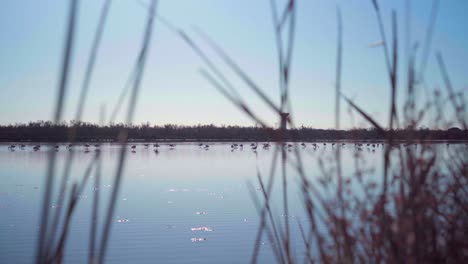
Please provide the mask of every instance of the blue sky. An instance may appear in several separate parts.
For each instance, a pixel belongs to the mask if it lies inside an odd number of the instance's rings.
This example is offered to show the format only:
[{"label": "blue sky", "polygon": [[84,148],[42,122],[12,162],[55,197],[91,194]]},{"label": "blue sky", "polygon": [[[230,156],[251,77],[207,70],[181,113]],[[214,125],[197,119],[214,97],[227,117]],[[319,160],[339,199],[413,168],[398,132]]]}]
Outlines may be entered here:
[{"label": "blue sky", "polygon": [[[343,91],[383,124],[387,123],[389,99],[389,84],[381,48],[369,48],[370,44],[381,41],[371,0],[298,0],[297,28],[291,80],[291,98],[296,124],[321,128],[334,127],[334,94],[336,35],[336,6],[340,7],[343,15],[344,31]],[[52,119],[69,0],[16,0],[3,2],[0,11],[0,124]],[[203,63],[180,38],[157,21],[134,121],[134,123],[149,122],[153,124],[228,124],[251,125],[252,121],[241,113],[211,86],[199,73],[199,69],[204,67]],[[249,0],[184,0],[161,0],[157,12],[191,34],[195,27],[200,28],[220,44],[253,78],[273,98],[279,102],[276,50],[268,0],[255,1]],[[108,115],[111,111],[128,76],[140,46],[146,11],[134,0],[113,0],[83,119],[87,121],[98,122],[100,105],[105,105]],[[466,94],[468,87],[468,16],[468,1],[441,1],[431,54],[426,74],[427,89],[442,88],[442,80],[436,64],[434,51],[442,51],[455,88]],[[71,81],[66,100],[65,119],[72,119],[75,114],[77,100],[102,0],[80,0],[77,39],[74,51]],[[431,0],[412,0],[412,41],[422,41],[430,15]],[[390,25],[391,9],[396,10],[399,20],[400,54],[404,55],[404,38],[405,0],[381,1],[386,28]],[[226,74],[232,78],[239,91],[264,119],[273,125],[277,122],[272,112],[232,74]],[[353,126],[346,107],[342,107],[342,127]],[[356,119],[354,126],[369,126],[361,120]],[[404,76],[401,74],[399,92],[402,96]],[[197,38],[202,47],[208,48],[207,44]],[[400,68],[404,68],[404,59],[400,58]]]}]

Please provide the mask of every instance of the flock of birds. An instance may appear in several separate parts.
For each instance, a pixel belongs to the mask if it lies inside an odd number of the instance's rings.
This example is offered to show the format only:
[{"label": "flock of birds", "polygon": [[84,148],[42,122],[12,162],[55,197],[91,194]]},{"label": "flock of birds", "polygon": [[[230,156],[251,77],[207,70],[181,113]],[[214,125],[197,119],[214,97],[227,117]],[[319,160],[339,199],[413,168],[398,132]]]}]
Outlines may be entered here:
[{"label": "flock of birds", "polygon": [[[101,144],[85,144],[63,144],[61,145],[57,144],[53,145],[47,144],[46,147],[53,147],[57,152],[61,147],[70,150],[76,147],[83,147],[85,152],[89,152],[92,147],[96,151],[100,151]],[[264,149],[268,149],[275,143],[251,143],[249,144],[235,143],[230,144],[231,151],[242,150],[245,148],[249,148],[255,152],[260,147]],[[383,147],[385,143],[347,143],[349,144],[354,144],[354,146],[357,150],[361,150],[365,147],[374,151],[377,147]],[[16,145],[12,144],[8,146],[8,150],[14,151],[17,149],[24,150],[28,147],[31,147],[33,151],[37,151],[41,149],[42,145],[39,144],[33,145],[20,144]],[[315,150],[321,146],[326,147],[328,143],[307,143],[303,142],[297,145],[304,149],[309,145]],[[154,152],[158,153],[160,147],[166,146],[172,150],[176,148],[176,144],[172,143],[166,144],[160,144],[156,143],[153,144]],[[401,146],[407,148],[411,146],[417,146],[417,143],[397,143],[392,146]],[[284,149],[292,150],[295,144],[287,143],[280,143]],[[333,142],[328,144],[333,148],[336,147],[344,147],[346,143],[337,143]],[[198,147],[202,149],[208,150],[210,149],[210,145],[206,143],[199,143]],[[135,153],[138,145],[134,144],[129,144],[131,151]],[[146,149],[150,148],[151,144],[147,143],[141,145]],[[446,143],[447,147],[451,144]]]},{"label": "flock of birds", "polygon": [[[15,151],[16,149],[25,150],[28,146],[24,144],[22,144],[16,145],[12,144],[8,146],[8,149],[12,151]],[[89,151],[90,146],[94,146],[97,151],[99,151],[100,144],[96,144],[92,145],[88,144],[84,144],[82,145],[85,149],[85,151]],[[32,149],[34,151],[39,151],[43,145],[39,144],[34,144],[36,145],[29,145]],[[72,144],[64,144],[62,146],[69,150],[72,150],[72,147],[76,146]],[[60,149],[61,145],[51,145],[44,145],[47,146],[53,147],[57,152]]]}]

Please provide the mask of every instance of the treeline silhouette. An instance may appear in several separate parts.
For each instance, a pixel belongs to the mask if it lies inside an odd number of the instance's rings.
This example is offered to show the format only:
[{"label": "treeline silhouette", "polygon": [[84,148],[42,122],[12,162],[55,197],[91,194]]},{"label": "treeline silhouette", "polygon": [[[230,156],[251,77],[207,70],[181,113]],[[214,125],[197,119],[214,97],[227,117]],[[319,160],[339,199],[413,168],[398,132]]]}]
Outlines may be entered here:
[{"label": "treeline silhouette", "polygon": [[[133,125],[116,124],[101,126],[92,123],[82,122],[63,122],[59,124],[54,124],[49,121],[38,121],[25,124],[0,125],[0,141],[28,141],[51,142],[62,142],[69,141],[70,130],[75,129],[76,135],[75,141],[116,141],[122,129],[127,129],[129,140],[154,141],[160,140],[187,141],[274,141],[279,130],[270,128],[266,129],[258,126],[224,126],[206,125],[186,126],[169,124],[161,126],[153,126],[149,124]],[[384,136],[375,129],[355,129],[347,130],[319,129],[308,127],[301,127],[293,129],[288,129],[285,136],[286,140],[291,141],[348,140],[383,140]],[[399,140],[468,140],[468,131],[454,127],[447,130],[433,130],[425,128],[413,129],[400,129],[394,131],[394,139]]]}]

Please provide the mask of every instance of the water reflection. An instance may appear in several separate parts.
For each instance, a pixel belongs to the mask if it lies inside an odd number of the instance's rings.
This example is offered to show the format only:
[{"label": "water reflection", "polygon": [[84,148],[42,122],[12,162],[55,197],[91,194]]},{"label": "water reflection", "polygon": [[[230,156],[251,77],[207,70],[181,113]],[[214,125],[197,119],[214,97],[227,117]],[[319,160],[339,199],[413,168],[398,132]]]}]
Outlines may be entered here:
[{"label": "water reflection", "polygon": [[[268,177],[274,148],[274,144],[263,142],[253,143],[191,143],[163,144],[133,143],[126,147],[134,154],[128,156],[121,190],[108,253],[108,263],[133,263],[138,255],[138,262],[187,263],[244,263],[249,261],[259,221],[257,210],[251,199],[246,183],[250,181],[260,196],[263,190],[256,182],[256,167],[264,177]],[[57,149],[57,171],[61,171],[69,151],[76,152],[69,184],[83,175],[87,165],[94,157],[89,152],[99,150],[103,163],[103,177],[100,186],[88,185],[80,198],[70,232],[70,239],[67,246],[65,263],[85,263],[93,192],[98,191],[106,203],[111,190],[120,147],[116,144],[46,144],[30,143],[24,144],[13,143],[0,145],[0,263],[32,263],[38,226],[38,218],[49,149]],[[295,144],[289,143],[281,147],[290,150],[297,148],[302,154],[307,176],[318,181],[322,174],[318,161],[331,159],[335,148],[342,148],[343,171],[352,173],[358,165],[368,171],[380,172],[382,162],[380,154],[385,148],[380,143],[302,143]],[[272,209],[277,219],[294,218],[291,222],[305,218],[296,173],[289,165],[290,210],[288,216],[283,215],[280,198],[281,189],[275,184],[272,199]],[[260,262],[269,263],[274,261],[268,242],[264,239]],[[301,236],[294,227],[291,231],[291,239],[296,245],[297,255],[301,255]],[[365,156],[358,164],[354,161],[356,155]],[[54,200],[50,206],[54,209],[61,204]]]}]

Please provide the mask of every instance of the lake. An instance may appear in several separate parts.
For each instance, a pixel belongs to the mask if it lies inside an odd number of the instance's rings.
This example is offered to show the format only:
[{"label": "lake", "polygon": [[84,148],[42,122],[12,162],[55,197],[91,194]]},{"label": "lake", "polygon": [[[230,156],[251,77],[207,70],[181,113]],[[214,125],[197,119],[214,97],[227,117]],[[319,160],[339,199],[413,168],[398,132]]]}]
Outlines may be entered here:
[{"label": "lake", "polygon": [[[248,181],[252,184],[254,192],[260,197],[261,189],[257,179],[257,167],[263,178],[267,180],[275,148],[263,149],[260,142],[256,153],[251,149],[250,144],[243,142],[244,148],[231,149],[231,143],[210,143],[209,148],[201,147],[196,143],[178,143],[173,149],[163,142],[155,153],[153,144],[146,148],[142,143],[137,143],[135,152],[128,150],[123,182],[119,197],[106,258],[107,263],[245,263],[250,261],[260,218],[248,188]],[[43,145],[39,151],[32,151],[33,143],[28,143],[24,149],[18,148],[11,152],[7,143],[0,145],[0,263],[33,263],[38,233],[40,209],[48,160],[48,148]],[[65,253],[65,263],[85,263],[87,259],[92,200],[94,190],[93,175],[80,198],[72,223]],[[291,227],[291,238],[294,255],[301,260],[305,251],[296,222],[305,219],[297,173],[288,165],[289,216],[283,216],[281,197],[280,174],[276,175],[272,203],[274,215],[278,219],[290,218]],[[369,170],[370,175],[381,175],[383,146],[362,146],[360,151],[350,142],[342,147],[343,172],[351,174],[355,168],[355,155],[358,151],[363,158],[360,165]],[[100,207],[101,220],[112,187],[119,151],[119,145],[107,143],[99,146],[102,163],[102,182],[97,190],[103,198]],[[314,150],[311,143],[307,143],[305,148],[300,145],[293,146],[301,153],[307,176],[314,181],[322,175],[318,161],[331,162],[336,146],[317,142],[318,148]],[[95,152],[95,147],[91,146],[88,153],[82,145],[73,146],[74,156],[70,184],[72,180],[81,178]],[[259,262],[271,264],[274,260],[268,239],[265,235],[262,239],[262,245]],[[60,144],[57,154],[57,169],[59,177],[69,152],[64,144]],[[58,206],[56,191],[50,207],[53,213]],[[291,151],[286,153],[289,159],[294,159]]]}]

